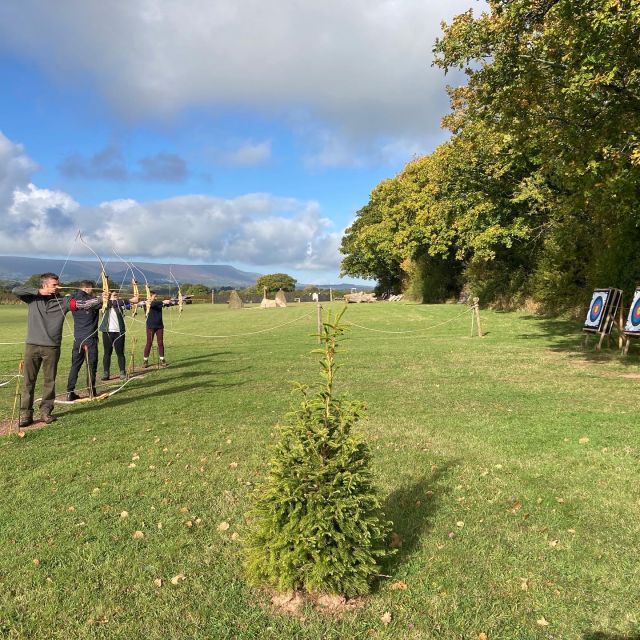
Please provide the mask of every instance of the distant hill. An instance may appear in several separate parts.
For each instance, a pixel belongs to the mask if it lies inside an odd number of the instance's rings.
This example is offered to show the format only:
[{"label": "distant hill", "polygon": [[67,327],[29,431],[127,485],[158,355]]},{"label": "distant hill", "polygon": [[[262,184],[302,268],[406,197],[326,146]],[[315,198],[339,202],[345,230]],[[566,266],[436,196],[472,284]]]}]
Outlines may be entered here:
[{"label": "distant hill", "polygon": [[[142,270],[149,283],[160,284],[171,282],[169,270],[179,282],[198,283],[211,287],[231,286],[242,288],[253,285],[261,274],[241,271],[229,265],[188,265],[135,262],[135,266]],[[59,274],[63,267],[62,281],[75,281],[83,279],[99,280],[100,270],[96,261],[70,260],[65,264],[63,259],[33,258],[11,256],[0,256],[0,279],[21,282],[26,280],[35,273],[53,272]],[[127,272],[127,266],[119,260],[115,259],[104,263],[111,281],[118,282],[130,276]]]}]

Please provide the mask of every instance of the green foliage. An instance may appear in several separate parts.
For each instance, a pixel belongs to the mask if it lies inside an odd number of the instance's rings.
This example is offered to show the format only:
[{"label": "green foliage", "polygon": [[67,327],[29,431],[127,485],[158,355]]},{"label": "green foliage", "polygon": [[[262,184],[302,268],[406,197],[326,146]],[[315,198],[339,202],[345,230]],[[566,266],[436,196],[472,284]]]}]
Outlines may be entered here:
[{"label": "green foliage", "polygon": [[211,292],[211,288],[206,286],[207,285],[199,284],[184,283],[181,288],[184,295],[191,295],[197,298],[200,297],[206,297],[210,296]]},{"label": "green foliage", "polygon": [[391,523],[384,521],[372,481],[369,449],[360,435],[352,432],[352,428],[364,412],[362,403],[337,398],[334,394],[335,358],[339,340],[344,330],[339,323],[344,310],[332,321],[331,315],[323,325],[321,372],[322,382],[314,395],[306,385],[296,383],[295,390],[303,396],[300,406],[288,415],[285,424],[277,427],[277,440],[273,448],[268,477],[256,493],[255,503],[249,517],[250,529],[246,547],[246,570],[251,581],[259,585],[267,585],[282,591],[303,588],[310,592],[327,592],[351,596],[367,593],[374,577],[379,571],[379,562],[390,553],[384,545]]},{"label": "green foliage", "polygon": [[343,272],[388,281],[389,273],[409,291],[419,290],[415,269],[409,274],[401,265],[416,265],[425,254],[443,261],[421,265],[424,281],[449,268],[452,281],[462,271],[461,285],[472,289],[485,300],[518,302],[531,296],[552,310],[583,304],[594,286],[614,286],[632,290],[640,275],[640,267],[634,257],[640,253],[640,236],[637,212],[640,178],[640,48],[629,45],[640,41],[640,4],[634,0],[490,0],[488,11],[476,17],[471,10],[454,18],[435,45],[435,62],[445,70],[464,69],[468,83],[450,90],[451,112],[443,121],[453,136],[428,156],[410,162],[400,174],[379,184],[343,239]]},{"label": "green foliage", "polygon": [[40,288],[41,284],[41,280],[40,275],[42,274],[33,274],[24,282],[24,286],[28,287],[39,288]]},{"label": "green foliage", "polygon": [[296,279],[284,273],[276,273],[259,277],[256,282],[257,289],[262,293],[263,287],[266,287],[269,293],[278,291],[280,288],[284,291],[295,291]]}]

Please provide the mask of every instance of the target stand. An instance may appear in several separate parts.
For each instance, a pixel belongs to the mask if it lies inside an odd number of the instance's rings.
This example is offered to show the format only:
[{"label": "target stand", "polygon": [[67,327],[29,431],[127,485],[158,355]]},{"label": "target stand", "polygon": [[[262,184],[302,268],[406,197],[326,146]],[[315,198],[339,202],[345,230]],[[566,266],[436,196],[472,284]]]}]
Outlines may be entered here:
[{"label": "target stand", "polygon": [[626,320],[623,329],[624,343],[622,355],[627,355],[633,338],[640,338],[640,287],[636,287]]},{"label": "target stand", "polygon": [[[613,327],[616,323],[616,317],[621,312],[622,294],[622,290],[613,288],[606,289],[596,289],[593,294],[587,315],[583,327],[583,331],[586,332],[585,339],[585,346],[587,345],[588,335],[592,333],[601,335],[599,341],[595,348],[599,352],[605,337],[609,337]],[[620,318],[616,324],[621,337],[623,332]]]}]

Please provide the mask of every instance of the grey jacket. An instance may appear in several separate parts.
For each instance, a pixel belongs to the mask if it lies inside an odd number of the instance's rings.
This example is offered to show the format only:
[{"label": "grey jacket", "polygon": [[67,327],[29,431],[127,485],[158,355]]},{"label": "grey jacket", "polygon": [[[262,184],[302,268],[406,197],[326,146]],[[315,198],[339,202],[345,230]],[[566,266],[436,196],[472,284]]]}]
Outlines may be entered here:
[{"label": "grey jacket", "polygon": [[12,290],[12,293],[28,304],[28,321],[27,336],[25,342],[32,345],[60,347],[62,339],[63,326],[66,313],[82,309],[88,309],[101,306],[101,300],[97,298],[81,301],[55,295],[40,295],[37,288],[18,286]]}]

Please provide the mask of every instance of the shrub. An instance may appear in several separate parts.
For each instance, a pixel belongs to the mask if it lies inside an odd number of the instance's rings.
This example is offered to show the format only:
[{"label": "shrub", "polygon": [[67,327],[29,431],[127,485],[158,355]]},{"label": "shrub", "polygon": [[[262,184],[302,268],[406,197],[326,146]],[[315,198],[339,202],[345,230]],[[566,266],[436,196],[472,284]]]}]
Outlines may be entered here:
[{"label": "shrub", "polygon": [[306,384],[294,383],[294,392],[302,396],[300,404],[287,415],[284,424],[277,426],[268,476],[257,490],[253,507],[249,514],[249,528],[245,550],[247,575],[254,584],[272,587],[280,591],[294,589],[351,596],[367,593],[379,569],[379,562],[391,553],[384,545],[392,524],[384,519],[372,481],[370,452],[361,435],[351,430],[364,411],[363,404],[334,396],[335,356],[344,328],[340,324],[344,309],[333,322],[330,314],[320,335],[324,347],[315,351],[323,354],[320,364],[322,381],[314,394]]}]

